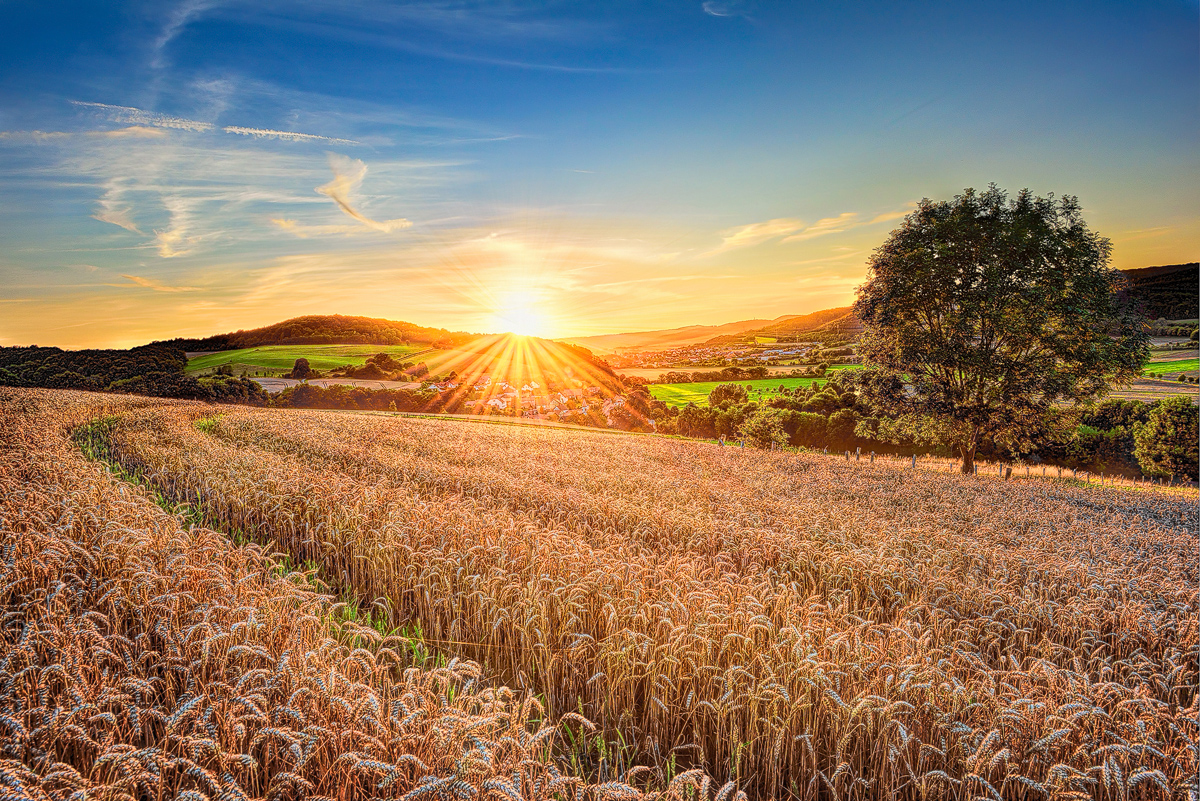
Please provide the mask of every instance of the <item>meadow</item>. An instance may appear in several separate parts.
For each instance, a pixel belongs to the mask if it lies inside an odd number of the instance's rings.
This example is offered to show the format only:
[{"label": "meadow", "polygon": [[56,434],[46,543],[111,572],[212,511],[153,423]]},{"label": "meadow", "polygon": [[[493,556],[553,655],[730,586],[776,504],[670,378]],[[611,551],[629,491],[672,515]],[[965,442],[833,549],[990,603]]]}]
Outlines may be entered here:
[{"label": "meadow", "polygon": [[58,797],[89,787],[92,795],[229,794],[492,798],[778,798],[1171,798],[1185,795],[1197,769],[1198,519],[1195,491],[1081,485],[1049,478],[1007,482],[791,453],[729,449],[694,441],[515,426],[472,426],[453,421],[255,409],[46,391],[0,390],[6,460],[0,469],[6,617],[0,728],[4,776]]},{"label": "meadow", "polygon": [[[723,383],[735,383],[745,387],[754,394],[772,395],[781,385],[790,391],[798,387],[807,388],[815,383],[822,386],[829,378],[802,377],[796,378],[781,377],[777,378],[769,377],[764,379],[724,382],[697,382],[666,384],[653,384],[646,387],[653,397],[671,406],[684,406],[691,402],[702,406],[707,405],[709,395],[716,386]],[[831,365],[828,372],[859,367],[857,365]]]},{"label": "meadow", "polygon": [[1200,370],[1200,359],[1199,358],[1184,359],[1153,361],[1146,364],[1144,370],[1147,375],[1157,376],[1170,374],[1175,375],[1179,373],[1194,373]]},{"label": "meadow", "polygon": [[311,369],[323,371],[346,365],[362,366],[368,358],[378,353],[386,353],[399,360],[404,360],[413,354],[428,350],[428,346],[423,344],[407,345],[384,345],[332,344],[328,345],[291,345],[263,346],[212,353],[189,359],[186,370],[189,374],[206,373],[225,365],[232,367],[236,375],[244,371],[276,374],[291,371],[297,358],[308,359]]}]

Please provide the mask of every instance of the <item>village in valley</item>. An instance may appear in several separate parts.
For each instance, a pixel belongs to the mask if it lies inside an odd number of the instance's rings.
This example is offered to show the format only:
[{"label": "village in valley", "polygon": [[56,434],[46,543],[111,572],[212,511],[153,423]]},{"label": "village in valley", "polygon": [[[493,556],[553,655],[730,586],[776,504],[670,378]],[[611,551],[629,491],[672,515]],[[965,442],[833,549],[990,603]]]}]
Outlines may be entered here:
[{"label": "village in valley", "polygon": [[[611,412],[625,404],[621,397],[605,397],[600,386],[588,386],[578,379],[571,380],[575,386],[552,389],[533,380],[518,386],[507,381],[484,374],[470,384],[463,406],[464,412],[476,414],[499,414],[557,422],[598,411],[611,422]],[[462,386],[452,379],[437,383],[429,386],[440,392],[461,390]]]}]

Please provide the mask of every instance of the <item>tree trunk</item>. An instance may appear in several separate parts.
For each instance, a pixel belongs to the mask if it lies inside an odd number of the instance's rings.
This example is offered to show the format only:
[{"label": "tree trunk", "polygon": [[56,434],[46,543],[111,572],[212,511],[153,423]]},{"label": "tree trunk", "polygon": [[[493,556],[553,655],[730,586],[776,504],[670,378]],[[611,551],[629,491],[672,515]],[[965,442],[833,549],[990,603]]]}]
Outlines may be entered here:
[{"label": "tree trunk", "polygon": [[960,446],[960,452],[962,459],[961,474],[974,474],[974,463],[979,437],[979,430],[977,426],[972,426],[970,436]]}]

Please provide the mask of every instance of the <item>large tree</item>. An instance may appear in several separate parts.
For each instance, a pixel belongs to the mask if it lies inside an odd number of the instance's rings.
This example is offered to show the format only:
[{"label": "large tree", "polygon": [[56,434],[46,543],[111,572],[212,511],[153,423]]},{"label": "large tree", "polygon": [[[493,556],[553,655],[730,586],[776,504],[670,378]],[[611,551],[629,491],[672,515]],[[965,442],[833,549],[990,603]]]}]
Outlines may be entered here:
[{"label": "large tree", "polygon": [[1025,190],[1012,199],[994,185],[981,194],[969,188],[949,202],[924,200],[870,257],[868,280],[860,287],[854,309],[865,328],[858,348],[867,368],[861,377],[861,389],[894,430],[905,428],[950,444],[962,455],[962,472],[972,472],[977,448],[984,438],[1015,444],[1042,427],[1052,406],[1081,404],[1102,395],[1112,384],[1137,375],[1148,356],[1148,338],[1142,319],[1129,302],[1120,273],[1110,266],[1111,242],[1086,227],[1077,198],[1036,197]]}]

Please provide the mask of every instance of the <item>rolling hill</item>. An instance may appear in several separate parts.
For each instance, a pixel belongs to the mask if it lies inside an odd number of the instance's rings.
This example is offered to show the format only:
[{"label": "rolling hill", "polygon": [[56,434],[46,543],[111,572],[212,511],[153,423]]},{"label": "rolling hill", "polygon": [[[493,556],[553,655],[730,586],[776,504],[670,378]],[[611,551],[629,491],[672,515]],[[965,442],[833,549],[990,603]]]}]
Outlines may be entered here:
[{"label": "rolling hill", "polygon": [[366,317],[335,315],[309,315],[290,319],[264,327],[201,338],[181,338],[151,344],[170,345],[190,352],[232,350],[271,345],[362,344],[387,345],[403,345],[415,342],[440,344],[448,346],[466,344],[479,335],[462,332],[452,332],[445,329],[424,327],[408,322]]},{"label": "rolling hill", "polygon": [[771,319],[752,319],[711,326],[696,325],[678,328],[561,339],[557,341],[582,346],[601,354],[606,354],[624,351],[656,351],[691,345],[721,345],[745,342],[756,337],[782,338],[805,334],[816,340],[841,339],[852,338],[861,329],[861,325],[851,312],[850,307],[840,307],[799,315],[784,315]]},{"label": "rolling hill", "polygon": [[697,325],[668,329],[568,338],[557,340],[565,343],[578,345],[600,353],[613,353],[618,351],[645,350],[661,350],[703,343],[715,337],[725,335],[735,335],[785,320],[791,316],[785,316],[774,319],[756,319],[733,322],[720,325]]},{"label": "rolling hill", "polygon": [[714,345],[731,344],[747,341],[755,337],[782,339],[794,338],[800,336],[813,341],[827,341],[835,339],[853,339],[862,328],[861,322],[854,316],[851,307],[839,307],[801,315],[780,317],[765,326],[735,334],[731,334],[715,337],[705,343]]},{"label": "rolling hill", "polygon": [[[853,314],[851,306],[823,310],[803,315],[786,315],[770,320],[746,320],[718,326],[694,326],[672,329],[578,338],[567,340],[603,352],[622,350],[659,350],[693,344],[723,345],[747,342],[756,337],[783,339],[802,335],[811,340],[852,339],[861,331],[862,324]],[[1147,319],[1195,319],[1200,316],[1200,263],[1189,263],[1155,266],[1123,271],[1130,280],[1130,293],[1140,305]]]},{"label": "rolling hill", "polygon": [[1200,314],[1200,262],[1158,266],[1123,271],[1130,281],[1130,293],[1142,306],[1142,311],[1149,320],[1163,318],[1171,320],[1186,319],[1197,319]]}]

